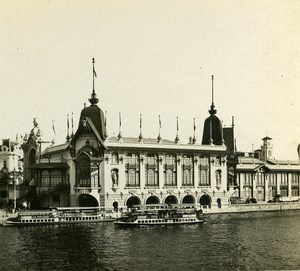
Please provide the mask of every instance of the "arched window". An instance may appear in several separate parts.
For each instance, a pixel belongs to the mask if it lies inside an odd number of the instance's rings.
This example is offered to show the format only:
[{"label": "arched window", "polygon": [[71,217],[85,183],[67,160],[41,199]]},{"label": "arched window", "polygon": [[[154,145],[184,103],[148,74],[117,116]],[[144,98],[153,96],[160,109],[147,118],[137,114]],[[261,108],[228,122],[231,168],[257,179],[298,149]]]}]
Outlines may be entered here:
[{"label": "arched window", "polygon": [[80,186],[87,187],[91,185],[91,176],[90,167],[90,163],[89,159],[85,158],[84,158],[80,160],[77,166],[76,172],[77,180],[77,185]]},{"label": "arched window", "polygon": [[129,187],[133,187],[137,186],[136,181],[136,171],[133,169],[129,169],[128,174],[128,185]]},{"label": "arched window", "polygon": [[159,169],[158,159],[157,155],[147,155],[146,160],[145,170],[146,178],[146,186],[159,186],[158,179],[158,167]]},{"label": "arched window", "polygon": [[140,169],[138,155],[134,154],[127,154],[126,157],[125,173],[126,175],[126,186],[129,187],[135,187],[140,186]]},{"label": "arched window", "polygon": [[193,176],[193,157],[191,156],[184,155],[182,158],[182,186],[192,186],[194,185]]},{"label": "arched window", "polygon": [[176,186],[176,179],[173,171],[169,169],[167,169],[165,175],[166,173],[165,184],[167,186]]},{"label": "arched window", "polygon": [[209,172],[209,158],[205,156],[201,156],[199,160],[198,172],[199,172],[198,176],[199,180],[199,186],[208,186],[210,185]]},{"label": "arched window", "polygon": [[177,169],[176,156],[174,155],[166,155],[165,158],[164,172],[165,178],[165,186],[177,186]]},{"label": "arched window", "polygon": [[191,175],[191,171],[189,170],[184,170],[184,172],[183,185],[192,185]]},{"label": "arched window", "polygon": [[149,169],[148,172],[147,184],[150,185],[155,185],[155,171],[153,169]]},{"label": "arched window", "polygon": [[37,184],[41,187],[49,187],[50,185],[50,175],[48,170],[43,170],[41,173],[41,179],[39,184]]}]

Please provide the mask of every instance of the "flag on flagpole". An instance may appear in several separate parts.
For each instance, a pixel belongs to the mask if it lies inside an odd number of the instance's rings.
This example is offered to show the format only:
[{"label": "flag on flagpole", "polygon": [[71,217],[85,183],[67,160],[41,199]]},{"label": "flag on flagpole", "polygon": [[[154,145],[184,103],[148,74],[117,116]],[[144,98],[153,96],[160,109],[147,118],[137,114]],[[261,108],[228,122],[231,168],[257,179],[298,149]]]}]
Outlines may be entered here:
[{"label": "flag on flagpole", "polygon": [[54,120],[52,120],[52,126],[54,134],[56,134],[55,128],[54,125]]},{"label": "flag on flagpole", "polygon": [[73,113],[72,111],[72,116],[71,120],[72,130],[74,128],[73,117]]},{"label": "flag on flagpole", "polygon": [[159,116],[159,128],[162,128],[160,114]]},{"label": "flag on flagpole", "polygon": [[95,78],[97,78],[97,74],[94,67],[93,68],[93,73]]}]

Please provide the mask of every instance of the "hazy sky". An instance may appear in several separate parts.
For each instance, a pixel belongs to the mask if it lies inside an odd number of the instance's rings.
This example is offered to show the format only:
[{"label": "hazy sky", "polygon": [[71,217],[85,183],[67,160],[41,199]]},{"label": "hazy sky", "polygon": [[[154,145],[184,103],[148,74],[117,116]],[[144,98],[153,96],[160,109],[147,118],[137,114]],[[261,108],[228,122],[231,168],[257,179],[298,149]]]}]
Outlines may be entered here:
[{"label": "hazy sky", "polygon": [[52,120],[55,120],[56,142],[63,143],[66,136],[66,115],[74,112],[74,122],[77,129],[79,115],[92,90],[92,57],[96,60],[95,66],[98,76],[95,82],[100,107],[107,112],[108,135],[118,134],[118,112],[122,114],[122,136],[139,136],[139,115],[143,114],[143,137],[158,137],[158,115],[161,115],[162,127],[161,134],[163,138],[174,139],[176,135],[176,117],[179,117],[179,137],[184,144],[193,133],[193,118],[196,118],[196,135],[199,144],[202,140],[203,124],[211,103],[211,75],[215,75],[214,86],[217,115],[227,127],[231,124],[231,117],[235,116],[235,134],[239,151],[250,151],[260,147],[262,138],[267,135],[273,138],[275,156],[279,159],[297,159],[296,149],[300,141],[300,1],[277,0],[195,1],[129,1],[22,1],[0,0],[0,128],[0,138],[15,137],[17,132],[23,134],[31,130],[33,117],[37,118],[45,139],[52,139]]}]

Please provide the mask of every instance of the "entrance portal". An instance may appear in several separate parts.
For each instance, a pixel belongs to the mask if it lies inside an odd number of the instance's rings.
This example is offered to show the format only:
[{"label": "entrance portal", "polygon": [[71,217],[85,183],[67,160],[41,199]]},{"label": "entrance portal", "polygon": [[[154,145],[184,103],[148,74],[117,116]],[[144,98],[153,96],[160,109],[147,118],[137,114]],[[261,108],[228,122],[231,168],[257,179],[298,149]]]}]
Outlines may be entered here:
[{"label": "entrance portal", "polygon": [[114,201],[116,202],[113,202],[113,208],[116,212],[118,209],[118,202]]},{"label": "entrance portal", "polygon": [[190,204],[195,203],[195,201],[194,197],[190,195],[187,195],[183,198],[182,203],[185,204]]},{"label": "entrance portal", "polygon": [[96,198],[91,195],[87,194],[82,194],[78,196],[78,199],[77,197],[79,207],[98,207],[99,205],[99,204]]},{"label": "entrance portal", "polygon": [[134,204],[135,205],[140,205],[141,203],[140,199],[139,198],[135,196],[131,196],[130,199],[129,197],[126,203],[126,205],[128,208],[132,208]]},{"label": "entrance portal", "polygon": [[205,194],[201,196],[200,199],[200,205],[204,208],[210,208],[211,206],[211,199],[209,195]]},{"label": "entrance portal", "polygon": [[168,195],[170,196],[166,197],[165,202],[167,204],[177,204],[178,203],[177,198],[173,195]]},{"label": "entrance portal", "polygon": [[154,196],[150,196],[146,201],[146,204],[158,204],[159,202],[159,201],[158,197]]}]

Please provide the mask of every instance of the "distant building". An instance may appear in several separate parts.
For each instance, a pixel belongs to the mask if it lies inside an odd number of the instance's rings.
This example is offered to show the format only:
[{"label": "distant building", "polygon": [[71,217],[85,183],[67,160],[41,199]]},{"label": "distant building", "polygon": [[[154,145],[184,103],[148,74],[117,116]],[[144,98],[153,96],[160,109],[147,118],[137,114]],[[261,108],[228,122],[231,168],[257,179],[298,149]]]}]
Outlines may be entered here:
[{"label": "distant building", "polygon": [[14,141],[10,139],[2,139],[2,145],[0,145],[0,208],[9,207],[13,207],[14,201],[16,204],[16,198],[19,198],[21,193],[20,188],[22,191],[23,179],[23,166],[22,162],[23,152],[20,143],[21,142],[18,138]]},{"label": "distant building", "polygon": [[266,137],[261,140],[263,140],[263,144],[260,149],[250,154],[237,154],[236,172],[237,184],[239,189],[237,193],[239,197],[246,199],[247,198],[254,198],[258,201],[267,201],[272,200],[277,197],[284,201],[289,201],[298,200],[300,195],[299,192],[299,185],[300,167],[299,160],[294,161],[284,160],[278,160],[273,157],[273,146],[271,142],[272,138]]},{"label": "distant building", "polygon": [[140,133],[136,138],[123,136],[121,132],[121,117],[119,135],[115,137],[107,137],[106,128],[106,120],[103,112],[97,105],[98,99],[93,88],[89,106],[82,109],[77,130],[74,134],[68,135],[64,144],[48,147],[41,153],[41,147],[42,141],[38,133],[38,125],[35,126],[36,132],[31,132],[28,139],[23,143],[25,176],[30,182],[30,190],[29,200],[31,208],[42,208],[52,206],[98,206],[106,208],[119,208],[140,204],[167,203],[193,203],[206,208],[228,204],[228,200],[235,191],[234,180],[230,186],[227,181],[227,155],[233,151],[227,148],[226,143],[233,149],[233,127],[226,128],[225,137],[222,122],[218,119],[213,101],[209,111],[210,115],[204,122],[202,144],[197,144],[195,136],[190,139],[189,143],[183,145],[178,136],[178,126],[176,136],[174,140],[161,139],[160,131],[157,138],[145,138],[142,134],[142,116],[140,123]]}]

